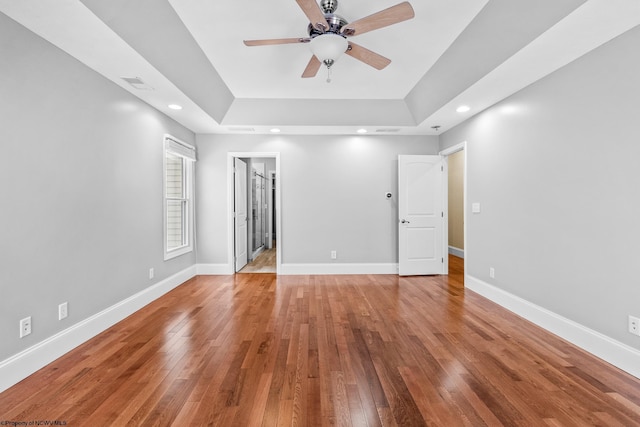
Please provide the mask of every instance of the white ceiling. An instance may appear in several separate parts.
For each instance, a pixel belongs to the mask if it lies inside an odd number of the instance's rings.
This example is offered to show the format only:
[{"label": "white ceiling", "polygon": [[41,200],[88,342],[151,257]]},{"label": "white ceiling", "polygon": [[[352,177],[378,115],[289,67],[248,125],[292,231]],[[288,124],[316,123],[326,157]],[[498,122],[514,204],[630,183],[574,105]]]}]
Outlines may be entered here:
[{"label": "white ceiling", "polygon": [[[311,55],[307,44],[248,47],[241,42],[245,39],[306,37],[307,18],[294,0],[257,1],[253,0],[212,1],[208,0],[0,0],[0,11],[36,33],[127,90],[197,133],[265,133],[277,125],[283,133],[312,134],[348,134],[365,127],[371,133],[383,131],[401,135],[438,134],[554,71],[640,23],[640,2],[633,0],[411,0],[416,18],[352,38],[355,42],[392,60],[389,66],[380,72],[345,54],[332,68],[332,83],[326,83],[326,71],[323,67],[315,78],[304,79],[300,77]],[[391,6],[400,0],[340,0],[337,13],[351,22]],[[139,77],[154,90],[137,90],[125,82],[120,77]],[[454,110],[463,103],[472,109],[463,115]],[[184,106],[180,111],[169,110],[167,106],[173,103]],[[442,126],[437,133],[431,126]]]}]

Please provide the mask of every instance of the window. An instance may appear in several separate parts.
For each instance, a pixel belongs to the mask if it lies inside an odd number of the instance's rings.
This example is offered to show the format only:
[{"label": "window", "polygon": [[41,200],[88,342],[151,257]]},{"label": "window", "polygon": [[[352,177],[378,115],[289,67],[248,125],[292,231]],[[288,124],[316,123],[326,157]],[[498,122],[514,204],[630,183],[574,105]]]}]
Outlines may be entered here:
[{"label": "window", "polygon": [[193,251],[193,200],[193,167],[196,157],[195,148],[166,134],[164,142],[164,248],[165,260]]}]

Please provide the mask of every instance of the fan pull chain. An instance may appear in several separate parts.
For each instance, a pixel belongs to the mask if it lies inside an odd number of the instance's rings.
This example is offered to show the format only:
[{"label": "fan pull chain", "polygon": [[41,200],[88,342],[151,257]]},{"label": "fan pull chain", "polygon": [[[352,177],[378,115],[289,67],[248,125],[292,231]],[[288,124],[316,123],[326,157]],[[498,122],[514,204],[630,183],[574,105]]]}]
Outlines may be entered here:
[{"label": "fan pull chain", "polygon": [[327,67],[327,77],[326,81],[327,83],[331,83],[331,68],[329,67]]}]

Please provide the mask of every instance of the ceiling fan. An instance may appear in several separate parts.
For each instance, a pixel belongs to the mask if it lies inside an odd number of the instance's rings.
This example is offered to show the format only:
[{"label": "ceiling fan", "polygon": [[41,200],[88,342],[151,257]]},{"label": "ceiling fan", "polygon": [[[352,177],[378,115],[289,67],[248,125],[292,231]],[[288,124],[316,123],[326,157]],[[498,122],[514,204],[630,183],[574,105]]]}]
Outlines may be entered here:
[{"label": "ceiling fan", "polygon": [[[327,68],[329,73],[334,62],[344,53],[379,70],[384,68],[391,63],[389,59],[354,43],[346,38],[363,34],[367,32],[395,24],[412,18],[416,15],[410,3],[406,1],[353,22],[349,23],[342,17],[334,13],[337,9],[338,0],[321,0],[320,5],[314,0],[295,0],[310,21],[308,28],[309,37],[254,40],[244,40],[245,46],[257,46],[299,43],[308,43],[313,54],[301,77],[305,78],[314,77],[323,63]],[[330,75],[326,82],[330,82]]]}]

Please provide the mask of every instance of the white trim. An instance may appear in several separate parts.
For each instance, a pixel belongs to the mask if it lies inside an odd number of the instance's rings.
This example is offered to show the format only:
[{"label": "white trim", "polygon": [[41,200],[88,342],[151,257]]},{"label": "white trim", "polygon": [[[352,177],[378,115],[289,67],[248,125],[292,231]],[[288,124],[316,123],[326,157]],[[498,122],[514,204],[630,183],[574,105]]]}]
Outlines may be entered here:
[{"label": "white trim", "polygon": [[265,249],[265,245],[262,246],[257,249],[258,250],[253,251],[251,258],[251,261],[254,261]]},{"label": "white trim", "polygon": [[274,189],[273,182],[276,178],[276,173],[273,169],[268,172],[268,215],[267,238],[267,248],[272,250],[273,246],[273,240],[274,235],[273,228],[273,222],[275,210],[273,193]]},{"label": "white trim", "polygon": [[464,272],[468,271],[468,264],[469,254],[468,247],[467,209],[468,170],[467,141],[463,141],[459,143],[440,151],[439,154],[446,157],[459,151],[463,151],[463,172],[464,170],[463,184],[463,242],[466,253],[463,258]]},{"label": "white trim", "polygon": [[453,154],[466,148],[466,141],[457,144],[440,151],[438,155],[444,156],[448,156]]},{"label": "white trim", "polygon": [[99,334],[196,275],[196,267],[192,266],[179,272],[84,320],[0,362],[0,392],[7,389],[73,349]]},{"label": "white trim", "polygon": [[448,253],[458,257],[464,259],[464,250],[450,245],[448,248]]},{"label": "white trim", "polygon": [[313,263],[311,264],[283,264],[279,274],[284,275],[332,275],[355,274],[390,274],[394,275],[398,274],[398,263],[392,263]]},{"label": "white trim", "polygon": [[232,275],[235,273],[234,268],[230,268],[229,264],[197,264],[196,267],[197,275]]},{"label": "white trim", "polygon": [[[394,275],[398,273],[398,263],[389,263],[379,264],[369,263],[351,264],[343,263],[321,264],[313,263],[311,264],[282,264],[281,271],[277,274],[286,275],[320,275],[343,274],[390,274]],[[197,275],[234,275],[236,271],[227,264],[198,264],[196,267]]]},{"label": "white trim", "polygon": [[441,154],[440,153],[442,170],[441,184],[442,188],[442,214],[443,218],[442,233],[442,258],[443,262],[441,274],[444,275],[449,275],[449,257],[444,255],[448,255],[449,229],[449,200],[448,202],[449,194],[449,183],[448,177],[449,173],[448,168],[448,157]]},{"label": "white trim", "polygon": [[580,324],[487,283],[472,276],[465,274],[465,284],[466,288],[475,292],[571,343],[640,379],[640,350],[636,349]]}]

